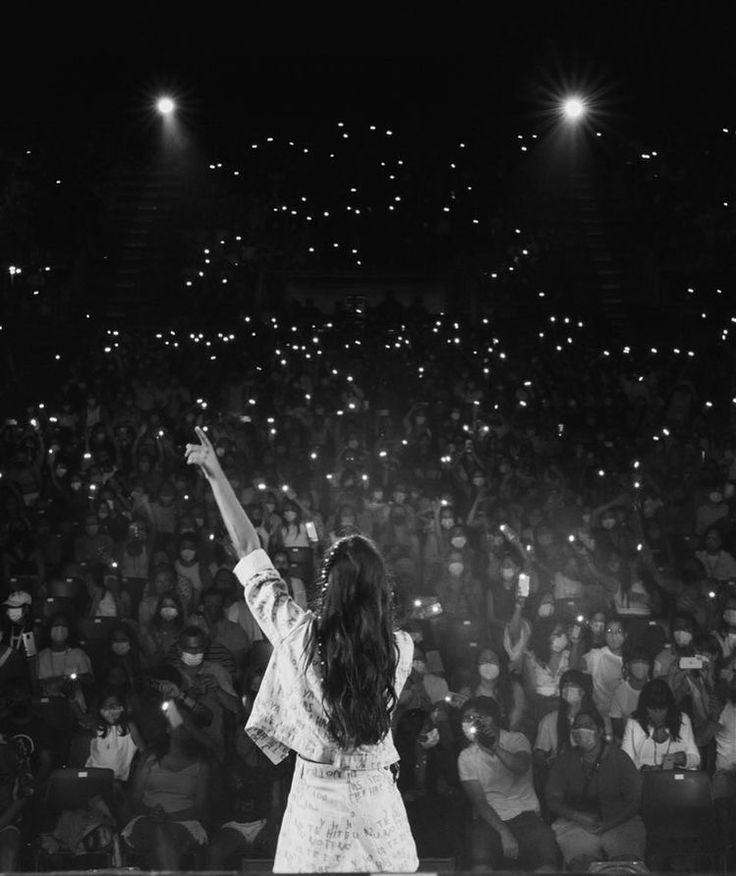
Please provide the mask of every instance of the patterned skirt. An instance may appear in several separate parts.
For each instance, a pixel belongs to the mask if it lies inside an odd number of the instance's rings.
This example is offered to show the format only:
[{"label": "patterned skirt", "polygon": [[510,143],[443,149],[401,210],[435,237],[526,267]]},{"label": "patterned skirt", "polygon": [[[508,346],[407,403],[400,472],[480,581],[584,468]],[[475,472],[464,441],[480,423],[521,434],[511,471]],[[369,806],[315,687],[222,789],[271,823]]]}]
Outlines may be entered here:
[{"label": "patterned skirt", "polygon": [[339,872],[416,872],[419,863],[404,804],[390,768],[352,770],[314,763],[298,758],[289,797],[280,832],[273,869],[274,873]]}]

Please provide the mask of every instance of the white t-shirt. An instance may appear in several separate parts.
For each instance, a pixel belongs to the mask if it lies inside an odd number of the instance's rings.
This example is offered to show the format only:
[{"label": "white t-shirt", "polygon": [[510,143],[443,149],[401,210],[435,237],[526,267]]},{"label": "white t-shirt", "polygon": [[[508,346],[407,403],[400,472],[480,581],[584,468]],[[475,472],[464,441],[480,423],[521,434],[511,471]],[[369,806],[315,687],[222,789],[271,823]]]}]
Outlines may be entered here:
[{"label": "white t-shirt", "polygon": [[660,744],[656,742],[651,734],[647,735],[637,719],[629,717],[624,732],[621,748],[632,760],[639,770],[643,765],[654,766],[661,766],[665,756],[683,751],[686,755],[686,769],[699,769],[701,760],[700,753],[695,742],[691,721],[687,714],[682,713],[679,731],[680,739],[676,741],[669,738]]},{"label": "white t-shirt", "polygon": [[[524,812],[539,812],[539,803],[533,788],[531,764],[528,770],[521,776],[514,774],[504,765],[498,757],[482,750],[477,743],[473,743],[460,753],[458,760],[459,781],[478,781],[481,785],[487,801],[502,821],[507,821],[516,817]],[[502,731],[499,732],[499,745],[511,753],[525,752],[531,754],[529,742],[522,733]]]},{"label": "white t-shirt", "polygon": [[608,646],[604,645],[603,647],[591,649],[583,657],[587,672],[592,676],[593,686],[593,697],[599,711],[604,718],[608,715],[613,694],[622,679],[623,658],[613,653]]},{"label": "white t-shirt", "polygon": [[725,706],[719,718],[719,726],[716,736],[716,769],[723,770],[734,770],[736,766],[736,704],[728,702]]},{"label": "white t-shirt", "polygon": [[628,719],[638,705],[640,691],[633,688],[626,680],[622,680],[614,691],[611,701],[609,715],[612,718],[621,718]]}]

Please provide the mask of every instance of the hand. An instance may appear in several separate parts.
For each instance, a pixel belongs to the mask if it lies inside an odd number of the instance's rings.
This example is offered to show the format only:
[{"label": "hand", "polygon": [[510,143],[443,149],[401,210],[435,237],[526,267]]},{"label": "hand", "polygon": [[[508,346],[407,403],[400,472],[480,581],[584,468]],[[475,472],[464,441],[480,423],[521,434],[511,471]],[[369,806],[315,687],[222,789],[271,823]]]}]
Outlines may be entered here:
[{"label": "hand", "polygon": [[198,465],[207,478],[213,478],[222,472],[222,469],[213,446],[208,437],[201,427],[197,426],[195,432],[201,444],[186,444],[186,462],[189,464]]},{"label": "hand", "polygon": [[436,746],[440,740],[439,730],[437,728],[433,728],[424,734],[420,734],[420,736],[416,739],[423,750],[428,750]]},{"label": "hand", "polygon": [[205,691],[210,692],[215,692],[218,688],[218,684],[215,678],[207,673],[204,673],[199,676],[199,680],[201,685]]},{"label": "hand", "polygon": [[668,753],[663,757],[662,764],[662,769],[670,770],[679,767],[684,767],[686,763],[686,757],[684,752]]},{"label": "hand", "polygon": [[596,833],[600,826],[600,822],[598,817],[589,813],[580,812],[576,813],[573,820],[587,831],[591,833]]},{"label": "hand", "polygon": [[517,841],[509,829],[504,827],[499,833],[505,858],[512,860],[517,859],[519,854],[519,847]]}]

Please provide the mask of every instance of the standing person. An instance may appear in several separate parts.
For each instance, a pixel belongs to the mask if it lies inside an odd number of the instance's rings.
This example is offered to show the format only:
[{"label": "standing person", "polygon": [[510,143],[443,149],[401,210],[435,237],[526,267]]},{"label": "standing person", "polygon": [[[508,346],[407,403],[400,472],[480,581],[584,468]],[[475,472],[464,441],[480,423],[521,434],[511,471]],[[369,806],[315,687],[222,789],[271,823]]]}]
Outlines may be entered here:
[{"label": "standing person", "polygon": [[393,630],[390,589],[382,560],[371,541],[357,534],[338,540],[326,556],[323,569],[321,608],[318,614],[301,609],[288,594],[287,587],[260,546],[259,538],[220,466],[215,450],[203,430],[195,429],[200,443],[186,445],[187,463],[199,465],[210,484],[239,561],[235,569],[253,614],[275,648],[245,730],[275,764],[285,759],[290,747],[297,752],[297,763],[276,851],[273,872],[360,871],[416,871],[418,864],[415,845],[392,767],[399,758],[390,734],[391,715],[412,665],[413,645],[409,634]]}]

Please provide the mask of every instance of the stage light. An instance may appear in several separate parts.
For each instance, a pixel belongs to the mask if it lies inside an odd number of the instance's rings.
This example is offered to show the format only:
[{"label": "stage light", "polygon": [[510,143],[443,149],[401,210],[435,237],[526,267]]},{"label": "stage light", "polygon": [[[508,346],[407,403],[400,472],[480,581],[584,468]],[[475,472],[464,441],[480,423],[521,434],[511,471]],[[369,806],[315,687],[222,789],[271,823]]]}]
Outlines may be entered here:
[{"label": "stage light", "polygon": [[585,113],[585,104],[579,97],[573,97],[565,100],[563,104],[563,112],[566,118],[571,121],[576,121]]},{"label": "stage light", "polygon": [[161,97],[157,102],[156,107],[159,113],[165,116],[169,115],[175,110],[175,105],[172,99],[168,97]]}]

